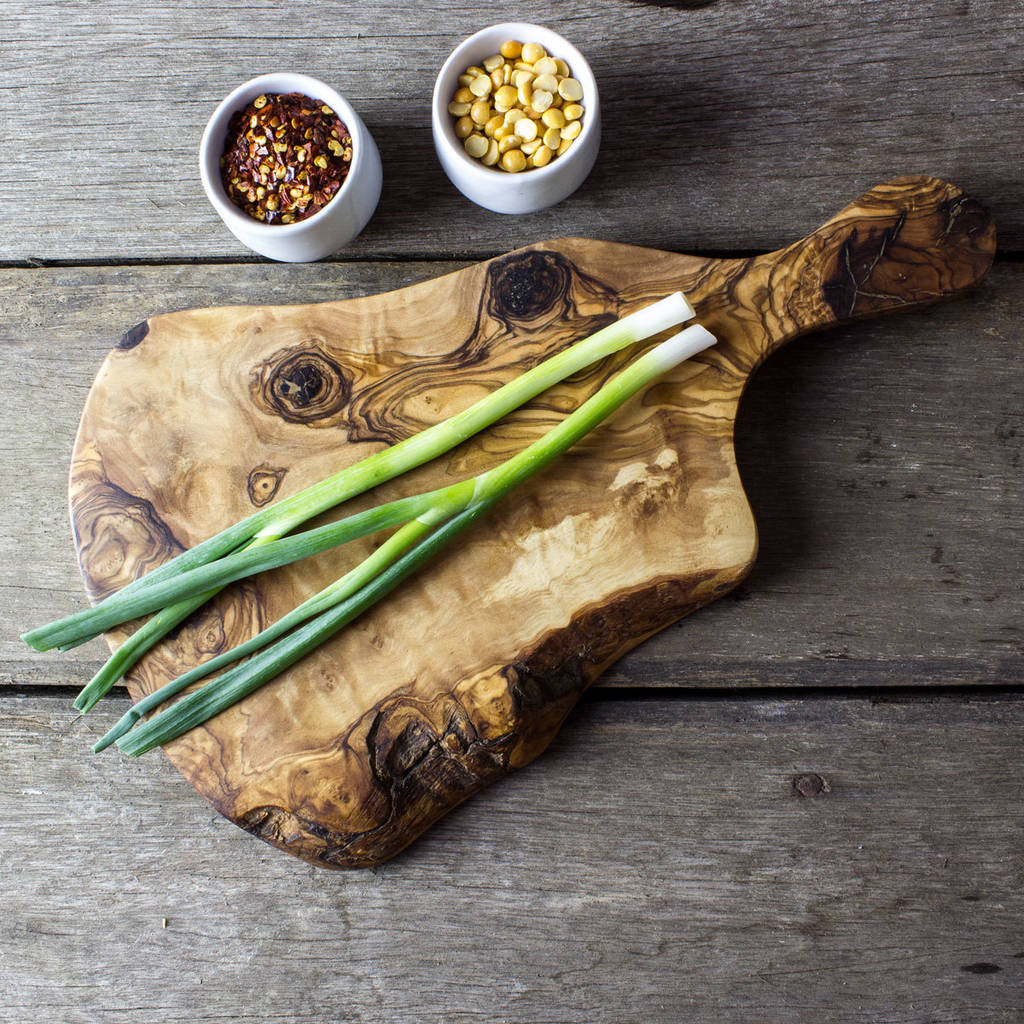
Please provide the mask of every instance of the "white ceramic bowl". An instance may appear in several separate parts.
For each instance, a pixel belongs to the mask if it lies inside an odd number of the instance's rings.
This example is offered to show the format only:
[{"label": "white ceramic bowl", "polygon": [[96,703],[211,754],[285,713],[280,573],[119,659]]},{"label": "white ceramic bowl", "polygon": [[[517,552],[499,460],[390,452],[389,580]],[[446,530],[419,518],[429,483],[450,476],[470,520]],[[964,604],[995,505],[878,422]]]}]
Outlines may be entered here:
[{"label": "white ceramic bowl", "polygon": [[[278,72],[259,76],[239,86],[220,103],[207,125],[201,140],[199,158],[201,179],[208,198],[226,225],[239,241],[263,256],[283,262],[305,262],[317,260],[342,248],[363,230],[377,206],[382,188],[382,169],[379,153],[372,137],[355,110],[336,90],[309,76],[286,72]],[[352,137],[352,161],[347,177],[338,193],[316,214],[288,225],[262,223],[249,216],[229,199],[222,184],[220,166],[229,120],[234,113],[265,92],[280,93],[298,92],[327,103],[340,117]]]},{"label": "white ceramic bowl", "polygon": [[[564,38],[547,28],[527,23],[511,22],[490,26],[472,35],[457,47],[446,60],[435,82],[432,101],[432,132],[437,155],[449,179],[465,196],[482,207],[499,213],[516,214],[531,213],[551,206],[570,196],[584,181],[593,167],[600,145],[600,111],[597,84],[590,66],[580,52]],[[499,51],[502,41],[540,42],[551,56],[566,60],[573,75],[582,85],[585,111],[581,133],[567,152],[544,167],[514,174],[491,168],[468,156],[454,132],[454,119],[446,109],[458,85],[457,79],[468,67]]]}]

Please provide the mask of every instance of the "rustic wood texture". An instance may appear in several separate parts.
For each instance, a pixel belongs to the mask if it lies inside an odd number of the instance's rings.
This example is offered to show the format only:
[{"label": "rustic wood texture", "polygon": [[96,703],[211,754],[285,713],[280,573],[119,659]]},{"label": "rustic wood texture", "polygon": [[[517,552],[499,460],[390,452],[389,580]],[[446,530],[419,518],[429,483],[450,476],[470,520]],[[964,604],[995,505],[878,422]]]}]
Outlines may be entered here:
[{"label": "rustic wood texture", "polygon": [[1022,790],[1018,760],[1007,753],[1024,745],[1024,707],[1019,700],[676,700],[584,702],[543,758],[450,815],[404,855],[371,872],[330,874],[278,855],[210,813],[168,764],[81,756],[125,706],[122,699],[82,720],[50,699],[0,700],[0,772],[10,795],[0,825],[4,864],[4,912],[0,920],[0,1021],[53,1020],[68,1024],[148,1024],[153,1021],[446,1022],[673,1024],[686,1020],[734,1024],[862,1024],[866,1022],[1018,1024],[1024,978],[1024,869],[1018,828]]},{"label": "rustic wood texture", "polygon": [[[1021,683],[1024,679],[1024,600],[1019,511],[1024,504],[1020,438],[1024,435],[1024,388],[1018,366],[1024,340],[1024,264],[997,264],[973,295],[940,307],[835,329],[788,344],[756,373],[740,404],[736,441],[738,466],[759,527],[759,554],[750,578],[724,599],[647,641],[605,673],[596,685],[624,687],[877,686]],[[108,651],[100,640],[70,656],[29,652],[18,633],[86,603],[67,521],[66,477],[74,432],[90,383],[117,335],[152,312],[244,302],[324,301],[373,293],[444,275],[458,264],[416,263],[12,269],[0,274],[0,339],[7,371],[0,379],[0,457],[5,478],[19,481],[0,510],[0,685],[84,685]]]},{"label": "rustic wood texture", "polygon": [[[720,345],[652,386],[550,473],[522,488],[463,543],[353,626],[244,702],[167,747],[170,758],[219,811],[270,843],[325,866],[362,867],[394,855],[446,810],[543,750],[577,698],[601,671],[643,638],[728,591],[750,571],[757,536],[732,453],[736,407],[751,372],[781,343],[810,329],[951,298],[984,278],[994,251],[994,229],[984,209],[951,184],[909,177],[873,189],[812,235],[778,252],[749,260],[706,260],[577,239],[548,243],[394,293],[320,305],[199,310],[153,318],[127,332],[102,366],[83,413],[71,473],[71,506],[79,557],[90,595],[98,599],[277,496],[283,496],[468,405],[476,396],[607,321],[681,287]],[[151,692],[190,667],[244,640],[341,575],[356,556],[343,550],[233,586],[142,662],[127,680],[133,696]],[[430,489],[497,463],[549,427],[624,362],[628,355],[544,396],[476,441],[375,496]]]},{"label": "rustic wood texture", "polygon": [[[308,72],[338,87],[357,107],[381,148],[386,182],[378,213],[348,252],[358,256],[488,256],[559,235],[580,235],[686,251],[778,248],[814,229],[852,196],[896,173],[930,173],[958,182],[992,208],[1006,249],[1024,250],[1024,186],[1019,124],[1024,53],[1024,6],[1017,0],[919,0],[912,4],[844,0],[688,3],[593,0],[582,10],[551,2],[470,6],[450,0],[421,4],[297,4],[140,0],[0,0],[0,111],[7,157],[0,164],[0,259],[87,259],[234,257],[250,255],[224,228],[203,196],[196,167],[200,134],[215,106],[235,85],[257,73],[284,68]],[[429,96],[440,63],[466,34],[489,23],[525,16],[565,34],[589,57],[601,91],[606,143],[591,177],[577,194],[550,211],[520,219],[485,213],[460,196],[438,168],[429,133]]]},{"label": "rustic wood texture", "polygon": [[[1018,0],[772,0],[595,0],[584,9],[535,2],[527,16],[565,32],[590,57],[602,89],[606,145],[584,188],[550,211],[523,219],[486,214],[458,195],[437,167],[427,131],[427,89],[441,55],[479,24],[526,13],[516,4],[201,4],[194,0],[0,0],[0,265],[0,469],[0,689],[38,695],[0,702],[0,826],[0,1020],[80,1022],[263,1021],[310,1024],[417,1021],[927,1024],[1021,1020],[1021,712],[1024,677],[1023,471],[1024,204],[1022,94],[1024,7]],[[73,432],[96,369],[119,333],[153,313],[216,305],[312,302],[379,293],[550,237],[579,236],[720,256],[767,252],[805,234],[866,187],[908,171],[933,173],[963,185],[994,213],[1004,258],[969,299],[793,341],[755,374],[737,417],[737,463],[761,532],[754,571],[730,594],[643,643],[604,674],[544,757],[439,822],[413,849],[372,872],[325,873],[256,843],[205,806],[165,760],[88,756],[89,746],[126,706],[121,697],[78,720],[69,701],[107,653],[99,641],[71,655],[32,655],[16,639],[21,630],[84,603],[67,524],[66,480]],[[334,261],[299,268],[259,262],[231,238],[201,196],[194,160],[202,124],[222,94],[251,74],[283,66],[310,71],[340,87],[362,111],[384,154],[383,201],[365,233]],[[793,798],[797,776],[828,780],[825,797]],[[786,700],[731,699],[743,687],[781,687]],[[719,699],[693,702],[690,688],[716,688]],[[975,702],[971,683],[1000,699]]]}]

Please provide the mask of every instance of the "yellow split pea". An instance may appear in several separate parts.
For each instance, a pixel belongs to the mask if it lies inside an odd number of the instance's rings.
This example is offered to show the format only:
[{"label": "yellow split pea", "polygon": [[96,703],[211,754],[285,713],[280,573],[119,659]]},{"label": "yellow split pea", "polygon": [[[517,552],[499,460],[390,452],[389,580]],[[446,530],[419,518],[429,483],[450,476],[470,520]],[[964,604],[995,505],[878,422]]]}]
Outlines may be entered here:
[{"label": "yellow split pea", "polygon": [[549,55],[540,43],[506,40],[499,48],[499,52],[487,56],[477,65],[471,65],[458,78],[459,85],[447,107],[454,120],[454,130],[469,156],[490,167],[512,173],[543,167],[569,150],[582,131],[585,111],[582,86],[564,60]]}]

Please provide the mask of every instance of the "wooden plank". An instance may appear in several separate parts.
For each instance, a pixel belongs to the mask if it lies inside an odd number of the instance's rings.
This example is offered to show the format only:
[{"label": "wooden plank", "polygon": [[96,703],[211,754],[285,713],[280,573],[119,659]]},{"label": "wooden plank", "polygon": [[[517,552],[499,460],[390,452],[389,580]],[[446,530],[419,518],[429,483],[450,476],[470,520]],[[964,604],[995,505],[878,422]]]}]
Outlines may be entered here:
[{"label": "wooden plank", "polygon": [[1024,65],[1024,6],[1002,0],[922,0],[911,5],[859,0],[758,4],[676,4],[594,0],[583,10],[545,1],[531,5],[530,18],[564,33],[588,55],[601,89],[605,141],[597,167],[579,193],[550,211],[517,219],[489,213],[464,200],[446,180],[432,151],[428,101],[437,69],[458,40],[502,13],[470,10],[454,0],[418,5],[308,3],[281,9],[266,3],[138,0],[37,4],[0,0],[5,45],[0,52],[0,116],[8,158],[0,163],[0,260],[248,256],[221,224],[201,192],[195,163],[199,137],[214,107],[235,85],[254,74],[275,69],[304,70],[339,87],[359,109],[382,150],[386,185],[377,215],[349,253],[358,257],[399,255],[488,255],[557,234],[582,235],[686,251],[774,248],[805,234],[869,187],[900,173],[930,173],[955,181],[992,206],[1005,248],[1024,248],[1024,183],[1021,179],[1020,67]]},{"label": "wooden plank", "polygon": [[85,751],[124,704],[79,721],[52,698],[0,699],[0,847],[4,852],[4,913],[0,928],[0,1021],[57,1020],[68,1023],[272,1020],[282,1024],[340,1021],[666,1022],[795,1024],[944,1021],[1017,1024],[1024,973],[1020,774],[1015,754],[1024,742],[1024,704],[1019,700],[601,701],[578,708],[553,748],[532,766],[461,807],[399,858],[372,872],[328,873],[281,855],[217,818],[159,756],[133,763]]},{"label": "wooden plank", "polygon": [[[1024,676],[1020,520],[1024,497],[1020,460],[1024,424],[1019,358],[1024,307],[1024,266],[997,266],[975,297],[931,310],[802,339],[779,353],[759,372],[743,401],[738,428],[738,463],[760,527],[761,548],[753,574],[736,592],[650,640],[611,670],[605,686],[909,685],[1020,682]],[[195,266],[7,270],[0,274],[0,307],[8,312],[0,331],[7,371],[0,383],[0,458],[5,479],[19,481],[0,508],[0,601],[8,610],[0,634],[0,683],[84,685],[105,654],[99,641],[71,655],[32,655],[16,635],[84,603],[66,519],[65,480],[75,425],[95,368],[120,332],[152,312],[230,302],[315,300],[363,294],[438,275],[455,263],[357,263],[308,266]]]}]

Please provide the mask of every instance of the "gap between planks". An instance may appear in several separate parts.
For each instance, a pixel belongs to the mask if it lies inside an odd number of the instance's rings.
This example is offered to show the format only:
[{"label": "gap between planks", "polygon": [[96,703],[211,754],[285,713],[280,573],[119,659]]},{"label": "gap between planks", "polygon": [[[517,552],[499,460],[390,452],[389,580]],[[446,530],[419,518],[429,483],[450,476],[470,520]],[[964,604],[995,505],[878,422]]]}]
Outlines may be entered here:
[{"label": "gap between planks", "polygon": [[[914,686],[875,687],[870,686],[854,687],[840,685],[813,687],[797,687],[789,685],[773,685],[731,689],[707,687],[645,686],[595,686],[585,693],[578,703],[629,703],[663,701],[715,702],[802,701],[820,700],[869,701],[873,704],[973,700],[1011,701],[1024,697],[1024,684],[947,684],[941,683],[925,688]],[[37,684],[9,684],[0,688],[0,696],[15,698],[51,698],[55,700],[72,701],[82,689],[77,686]],[[116,685],[110,692],[110,698],[126,699],[127,695],[124,685]]]}]

